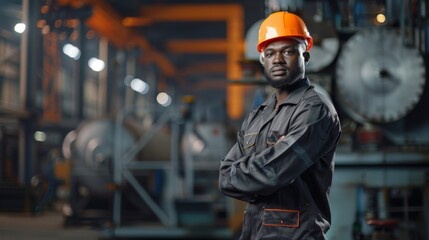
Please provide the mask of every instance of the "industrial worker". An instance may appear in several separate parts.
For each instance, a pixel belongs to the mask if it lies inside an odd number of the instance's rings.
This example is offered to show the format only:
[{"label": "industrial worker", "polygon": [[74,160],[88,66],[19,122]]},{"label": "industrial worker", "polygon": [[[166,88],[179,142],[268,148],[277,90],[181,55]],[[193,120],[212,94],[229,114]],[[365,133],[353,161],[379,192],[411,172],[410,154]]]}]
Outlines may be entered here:
[{"label": "industrial worker", "polygon": [[219,183],[220,190],[228,196],[247,202],[240,239],[245,240],[277,239],[294,240],[319,240],[326,239],[326,233],[330,227],[331,218],[328,198],[334,170],[334,155],[341,132],[340,122],[336,110],[326,95],[316,92],[305,74],[305,67],[310,58],[309,51],[312,47],[313,41],[303,20],[294,14],[286,12],[275,12],[266,18],[260,25],[257,49],[260,53],[260,61],[264,68],[264,74],[268,82],[275,90],[272,96],[246,116],[237,135],[237,141],[221,162],[220,166]]}]

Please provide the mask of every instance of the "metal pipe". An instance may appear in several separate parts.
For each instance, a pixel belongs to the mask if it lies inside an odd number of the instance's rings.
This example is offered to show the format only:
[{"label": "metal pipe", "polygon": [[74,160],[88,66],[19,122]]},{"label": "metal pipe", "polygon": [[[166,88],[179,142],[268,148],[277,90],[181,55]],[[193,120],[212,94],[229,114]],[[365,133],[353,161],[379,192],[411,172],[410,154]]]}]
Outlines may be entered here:
[{"label": "metal pipe", "polygon": [[178,114],[175,114],[172,122],[171,123],[171,156],[170,160],[171,162],[171,167],[169,173],[167,177],[167,186],[165,194],[164,202],[164,206],[165,206],[169,215],[172,226],[177,226],[178,223],[176,209],[170,199],[176,199],[179,193],[179,185],[178,181],[179,177],[179,165],[180,143],[180,131],[178,121]]},{"label": "metal pipe", "polygon": [[[20,59],[20,109],[23,110],[25,109],[25,105],[27,96],[27,87],[26,76],[28,57],[28,31],[29,30],[25,31],[21,34]],[[29,29],[29,0],[22,0],[22,8],[23,22]]]},{"label": "metal pipe", "polygon": [[[105,69],[99,73],[98,78],[98,110],[97,112],[99,116],[104,116],[107,114],[106,109],[106,104],[104,100],[108,98],[106,94],[107,94],[107,76],[109,65],[110,64],[106,64],[106,69]],[[100,59],[107,63],[109,61],[108,56],[109,53],[108,48],[108,40],[104,38],[100,38],[99,43],[99,47]]]},{"label": "metal pipe", "polygon": [[[193,155],[191,152],[192,147],[190,143],[186,141],[186,150],[184,150],[184,164],[185,168],[184,173],[185,171],[185,194],[188,198],[192,199],[194,197],[194,193],[193,189],[194,185],[194,162]],[[188,134],[192,133],[193,129],[193,125],[192,121],[187,121],[185,124],[185,131],[184,135],[186,136]]]},{"label": "metal pipe", "polygon": [[[27,101],[27,74],[28,52],[28,35],[29,30],[22,32],[21,43],[20,68],[20,105],[21,110],[25,110]],[[18,173],[18,178],[20,183],[25,183],[25,156],[26,154],[21,151],[19,152]],[[22,0],[23,21],[28,27],[29,25],[29,0]],[[26,137],[24,129],[19,129],[19,149],[26,149],[26,144],[25,137]]]},{"label": "metal pipe", "polygon": [[86,73],[87,63],[87,55],[85,49],[85,34],[83,34],[85,31],[86,26],[84,21],[80,19],[79,24],[79,28],[80,32],[79,37],[79,47],[81,50],[81,55],[79,61],[79,71],[78,78],[76,82],[76,95],[77,93],[75,106],[77,107],[76,114],[77,119],[80,120],[84,119],[84,86]]}]

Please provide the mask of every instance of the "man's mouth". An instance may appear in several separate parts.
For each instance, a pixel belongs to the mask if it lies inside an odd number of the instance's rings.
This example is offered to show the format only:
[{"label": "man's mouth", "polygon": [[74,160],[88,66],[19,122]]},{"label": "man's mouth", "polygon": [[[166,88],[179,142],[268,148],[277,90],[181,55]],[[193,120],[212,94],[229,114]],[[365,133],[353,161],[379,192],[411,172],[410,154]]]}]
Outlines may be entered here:
[{"label": "man's mouth", "polygon": [[287,70],[286,68],[280,67],[274,67],[273,69],[272,67],[271,73],[276,76],[278,75],[282,75],[286,74]]}]

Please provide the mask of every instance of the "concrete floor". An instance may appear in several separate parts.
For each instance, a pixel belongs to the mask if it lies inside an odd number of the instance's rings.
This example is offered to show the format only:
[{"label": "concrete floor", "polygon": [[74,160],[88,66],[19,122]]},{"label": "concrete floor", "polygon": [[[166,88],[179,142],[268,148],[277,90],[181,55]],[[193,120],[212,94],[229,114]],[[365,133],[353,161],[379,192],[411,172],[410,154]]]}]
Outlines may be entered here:
[{"label": "concrete floor", "polygon": [[18,213],[0,213],[0,239],[3,240],[74,240],[95,240],[102,239],[100,230],[92,228],[88,226],[73,227],[63,228],[63,217],[58,213],[47,212],[40,215],[33,215]]},{"label": "concrete floor", "polygon": [[[168,229],[156,227],[156,226],[147,228],[131,227],[129,228],[125,227],[118,231],[115,238],[106,233],[106,228],[100,227],[92,227],[89,225],[84,225],[63,227],[64,219],[60,212],[46,212],[39,215],[35,215],[20,213],[4,213],[0,212],[0,240],[114,240],[135,240],[139,239],[152,240],[170,240],[187,239],[206,240],[210,239],[223,240],[230,240],[232,237],[227,237],[228,231],[222,230],[198,228],[186,229]],[[140,235],[138,236],[132,235],[136,230]]]}]

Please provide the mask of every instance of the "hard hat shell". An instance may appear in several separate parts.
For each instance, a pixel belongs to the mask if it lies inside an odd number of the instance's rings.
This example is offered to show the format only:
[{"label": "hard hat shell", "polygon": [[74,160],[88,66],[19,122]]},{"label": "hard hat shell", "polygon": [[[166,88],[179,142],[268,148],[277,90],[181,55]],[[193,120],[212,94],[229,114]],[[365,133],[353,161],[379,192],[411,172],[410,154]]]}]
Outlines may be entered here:
[{"label": "hard hat shell", "polygon": [[259,29],[257,49],[260,52],[262,52],[267,44],[275,40],[289,37],[296,38],[302,38],[307,40],[307,47],[306,51],[309,51],[313,45],[313,40],[303,20],[298,16],[294,14],[283,11],[273,13],[266,18],[262,23]]}]

